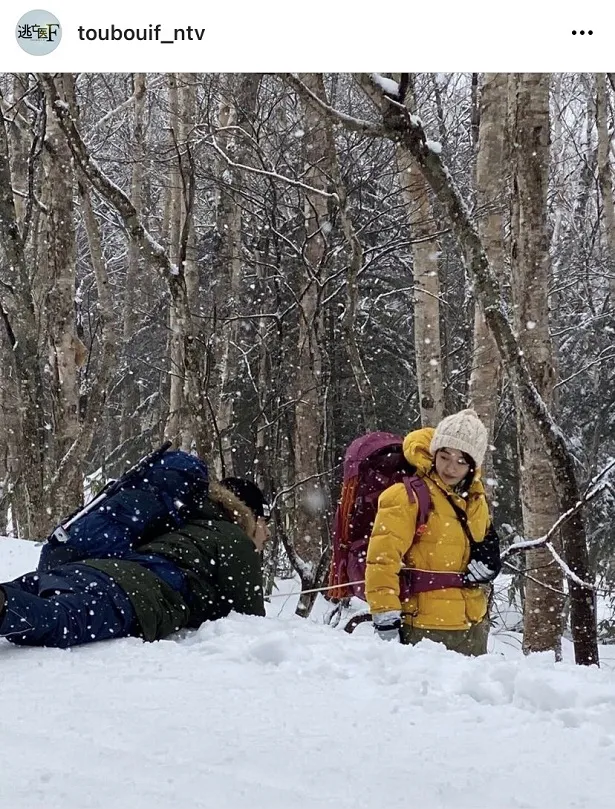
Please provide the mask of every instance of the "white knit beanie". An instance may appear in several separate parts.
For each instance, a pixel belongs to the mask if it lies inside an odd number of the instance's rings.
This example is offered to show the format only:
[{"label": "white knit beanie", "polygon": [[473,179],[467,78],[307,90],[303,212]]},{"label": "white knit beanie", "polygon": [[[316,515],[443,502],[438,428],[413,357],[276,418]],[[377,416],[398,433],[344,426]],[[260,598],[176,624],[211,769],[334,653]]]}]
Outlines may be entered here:
[{"label": "white knit beanie", "polygon": [[466,453],[474,460],[477,468],[482,465],[488,444],[488,437],[487,430],[473,409],[465,409],[442,420],[436,427],[430,446],[430,452],[434,457],[437,450],[446,447]]}]

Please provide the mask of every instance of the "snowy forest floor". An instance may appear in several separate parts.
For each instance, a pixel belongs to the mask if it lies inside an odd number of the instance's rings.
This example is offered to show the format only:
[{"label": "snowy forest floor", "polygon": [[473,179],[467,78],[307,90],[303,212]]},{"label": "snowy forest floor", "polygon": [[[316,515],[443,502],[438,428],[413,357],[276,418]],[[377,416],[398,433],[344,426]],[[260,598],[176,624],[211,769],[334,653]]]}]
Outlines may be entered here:
[{"label": "snowy forest floor", "polygon": [[[463,807],[611,807],[615,790],[615,646],[601,648],[602,669],[574,667],[568,642],[565,663],[555,664],[547,654],[524,658],[512,632],[495,633],[487,658],[466,659],[427,641],[412,649],[378,641],[367,626],[360,626],[352,636],[323,625],[321,603],[307,622],[292,615],[297,597],[273,598],[267,619],[234,615],[177,638],[148,645],[136,639],[115,640],[67,650],[18,648],[0,639],[2,682],[0,697],[3,738],[0,809],[116,809],[168,809],[172,807],[224,809],[347,809]],[[35,567],[40,545],[4,538],[0,542],[1,579],[8,580]],[[291,581],[280,583],[280,588],[297,589]]]}]

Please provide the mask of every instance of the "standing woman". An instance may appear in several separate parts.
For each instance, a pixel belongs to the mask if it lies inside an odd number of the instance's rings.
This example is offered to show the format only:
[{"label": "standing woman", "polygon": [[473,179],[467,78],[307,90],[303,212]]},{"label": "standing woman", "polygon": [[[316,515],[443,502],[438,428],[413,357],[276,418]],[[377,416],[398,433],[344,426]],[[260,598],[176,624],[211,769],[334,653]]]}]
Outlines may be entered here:
[{"label": "standing woman", "polygon": [[[488,441],[487,430],[473,410],[464,410],[441,420],[436,428],[424,428],[409,433],[403,441],[404,456],[429,488],[431,504],[426,525],[417,533],[418,504],[410,499],[404,483],[394,484],[381,494],[367,553],[366,578],[366,595],[377,634],[383,639],[414,645],[425,638],[442,643],[449,649],[468,655],[486,654],[488,631],[488,594],[482,585],[491,582],[500,571],[499,541],[491,523],[485,492],[479,476]],[[411,573],[400,573],[405,568],[415,569],[414,583],[402,588],[401,580],[413,581]]]}]

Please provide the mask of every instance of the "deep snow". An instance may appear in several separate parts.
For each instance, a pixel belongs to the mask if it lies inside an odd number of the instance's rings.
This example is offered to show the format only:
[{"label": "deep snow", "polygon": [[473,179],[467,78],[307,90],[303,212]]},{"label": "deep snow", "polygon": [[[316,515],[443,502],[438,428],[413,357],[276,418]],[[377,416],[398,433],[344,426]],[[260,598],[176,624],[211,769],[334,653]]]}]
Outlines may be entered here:
[{"label": "deep snow", "polygon": [[[440,807],[611,807],[615,790],[615,648],[603,648],[601,670],[554,663],[547,655],[523,659],[512,636],[493,637],[493,653],[482,659],[468,660],[427,641],[413,649],[380,642],[365,625],[350,636],[322,624],[320,606],[311,622],[293,617],[294,596],[273,599],[266,619],[233,615],[178,638],[147,645],[135,639],[114,640],[68,650],[17,648],[0,639],[3,685],[0,698],[3,733],[0,808],[65,809],[115,808],[312,809],[323,807],[362,809],[400,809]],[[31,543],[0,539],[1,576],[5,581],[35,567],[39,547]]]}]

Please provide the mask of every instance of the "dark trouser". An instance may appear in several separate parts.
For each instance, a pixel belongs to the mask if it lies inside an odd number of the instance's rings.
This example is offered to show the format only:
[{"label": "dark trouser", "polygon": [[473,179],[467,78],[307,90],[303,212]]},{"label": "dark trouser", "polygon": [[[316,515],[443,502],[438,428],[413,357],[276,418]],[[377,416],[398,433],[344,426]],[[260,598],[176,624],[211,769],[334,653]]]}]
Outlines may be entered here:
[{"label": "dark trouser", "polygon": [[469,656],[479,656],[487,653],[487,642],[489,631],[489,621],[486,619],[466,630],[442,630],[417,628],[406,624],[402,625],[401,634],[401,643],[408,645],[414,645],[425,639],[444,644],[447,649]]},{"label": "dark trouser", "polygon": [[135,614],[127,595],[108,575],[87,565],[77,563],[64,565],[48,573],[38,572],[29,573],[11,582],[0,585],[6,596],[6,603],[0,622],[0,635],[17,644],[65,648],[83,643],[135,634]]}]

